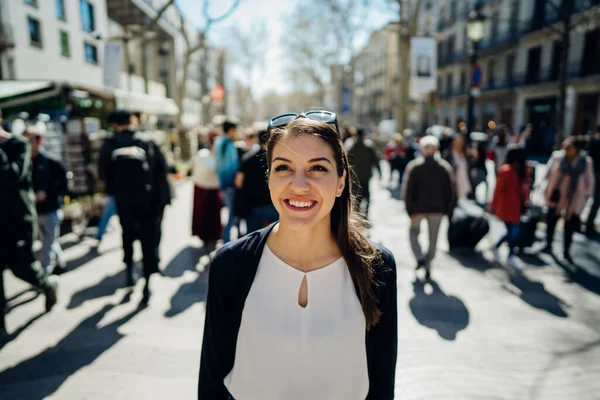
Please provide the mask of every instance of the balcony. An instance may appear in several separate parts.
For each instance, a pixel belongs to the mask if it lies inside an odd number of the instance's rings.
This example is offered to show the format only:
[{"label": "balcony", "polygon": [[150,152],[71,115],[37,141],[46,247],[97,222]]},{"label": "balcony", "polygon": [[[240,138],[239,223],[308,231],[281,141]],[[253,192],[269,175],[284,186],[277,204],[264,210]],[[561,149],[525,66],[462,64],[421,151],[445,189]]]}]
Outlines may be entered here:
[{"label": "balcony", "polygon": [[12,26],[8,24],[4,23],[0,23],[0,52],[1,52],[7,49],[12,48],[15,46]]},{"label": "balcony", "polygon": [[461,51],[457,51],[438,57],[437,63],[438,69],[455,63],[460,63],[468,60],[469,55],[467,50],[462,50]]},{"label": "balcony", "polygon": [[518,30],[508,29],[508,30],[498,35],[494,35],[489,37],[482,42],[479,47],[479,53],[484,54],[503,50],[509,47],[511,47],[517,44],[519,40],[519,34]]}]

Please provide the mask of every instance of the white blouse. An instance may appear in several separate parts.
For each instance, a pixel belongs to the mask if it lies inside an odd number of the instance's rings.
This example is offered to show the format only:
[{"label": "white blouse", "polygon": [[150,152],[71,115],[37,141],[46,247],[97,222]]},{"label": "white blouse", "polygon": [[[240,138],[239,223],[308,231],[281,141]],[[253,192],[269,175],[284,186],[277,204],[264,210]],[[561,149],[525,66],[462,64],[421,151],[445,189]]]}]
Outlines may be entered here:
[{"label": "white blouse", "polygon": [[[365,343],[366,324],[362,308],[345,261],[341,258],[325,267],[305,273],[285,263],[265,245],[256,275],[244,306],[237,342],[234,367],[224,380],[225,386],[236,400],[315,400],[364,400],[368,394],[369,384]],[[298,304],[299,288],[306,275],[308,299],[306,309]]]}]

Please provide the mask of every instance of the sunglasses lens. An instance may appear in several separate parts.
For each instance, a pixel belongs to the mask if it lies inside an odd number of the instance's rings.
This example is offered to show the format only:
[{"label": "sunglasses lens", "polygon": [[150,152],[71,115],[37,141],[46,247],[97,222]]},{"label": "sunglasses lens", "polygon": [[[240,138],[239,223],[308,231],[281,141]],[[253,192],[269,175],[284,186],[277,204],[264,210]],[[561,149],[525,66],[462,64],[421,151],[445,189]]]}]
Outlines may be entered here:
[{"label": "sunglasses lens", "polygon": [[327,123],[329,123],[333,122],[334,117],[333,117],[332,113],[324,111],[314,111],[310,112],[306,112],[306,117],[309,119]]},{"label": "sunglasses lens", "polygon": [[287,125],[290,122],[297,117],[297,114],[286,114],[273,118],[271,121],[271,126],[274,127],[279,127]]}]

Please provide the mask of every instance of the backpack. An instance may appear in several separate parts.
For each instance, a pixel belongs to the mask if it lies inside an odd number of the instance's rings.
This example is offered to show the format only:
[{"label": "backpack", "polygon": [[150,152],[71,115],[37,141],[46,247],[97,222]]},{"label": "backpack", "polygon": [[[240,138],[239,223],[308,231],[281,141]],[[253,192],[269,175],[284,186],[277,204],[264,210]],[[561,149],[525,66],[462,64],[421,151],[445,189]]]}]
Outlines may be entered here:
[{"label": "backpack", "polygon": [[154,166],[154,151],[152,143],[145,142],[135,138],[127,143],[120,143],[116,141],[116,147],[112,152],[111,156],[113,175],[113,191],[117,201],[123,204],[136,205],[146,204],[151,201],[154,190],[153,184]]}]

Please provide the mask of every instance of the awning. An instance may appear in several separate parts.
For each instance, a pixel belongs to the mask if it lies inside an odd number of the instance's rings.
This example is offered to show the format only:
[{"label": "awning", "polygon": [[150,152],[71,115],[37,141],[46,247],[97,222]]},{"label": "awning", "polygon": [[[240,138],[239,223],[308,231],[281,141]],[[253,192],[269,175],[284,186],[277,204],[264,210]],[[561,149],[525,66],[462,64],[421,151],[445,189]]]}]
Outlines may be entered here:
[{"label": "awning", "polygon": [[35,101],[42,100],[60,94],[60,87],[51,81],[0,81],[0,108],[5,108],[17,106]]},{"label": "awning", "polygon": [[178,114],[179,109],[173,99],[166,98],[139,93],[134,93],[121,90],[115,89],[116,108],[123,109],[134,112],[140,112],[159,115],[170,115],[174,116]]}]

